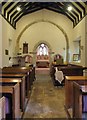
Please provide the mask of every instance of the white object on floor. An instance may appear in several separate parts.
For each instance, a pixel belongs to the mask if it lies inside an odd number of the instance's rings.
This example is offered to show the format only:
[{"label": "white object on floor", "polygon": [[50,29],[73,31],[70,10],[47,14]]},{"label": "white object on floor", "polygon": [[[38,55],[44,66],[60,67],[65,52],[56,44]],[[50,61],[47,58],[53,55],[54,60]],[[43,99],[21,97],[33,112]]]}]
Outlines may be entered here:
[{"label": "white object on floor", "polygon": [[58,71],[57,67],[55,67],[56,72],[55,73],[55,80],[58,80],[61,85],[61,81],[62,82],[64,78],[63,73],[62,71]]}]

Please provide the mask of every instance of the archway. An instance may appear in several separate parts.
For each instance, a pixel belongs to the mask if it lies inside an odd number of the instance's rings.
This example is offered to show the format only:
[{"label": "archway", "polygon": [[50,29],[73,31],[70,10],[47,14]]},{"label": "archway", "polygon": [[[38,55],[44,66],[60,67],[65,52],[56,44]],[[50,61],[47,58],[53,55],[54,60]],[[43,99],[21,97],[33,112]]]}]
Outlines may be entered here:
[{"label": "archway", "polygon": [[[50,53],[52,53],[52,49],[50,45],[47,41],[42,40],[38,42],[34,47],[33,52],[36,53],[36,51],[39,45],[43,43],[44,44],[48,47],[49,50],[49,62],[51,62],[51,54]],[[33,58],[33,62],[36,63],[36,54],[34,54]]]},{"label": "archway", "polygon": [[64,36],[65,36],[66,42],[66,61],[68,64],[69,60],[69,40],[67,35],[65,31],[62,27],[51,21],[47,20],[39,20],[35,21],[31,23],[30,23],[24,27],[24,28],[19,35],[16,41],[16,49],[18,52],[19,46],[19,42],[23,33],[32,25],[40,22],[47,22],[54,25],[55,26],[59,29],[60,29]]}]

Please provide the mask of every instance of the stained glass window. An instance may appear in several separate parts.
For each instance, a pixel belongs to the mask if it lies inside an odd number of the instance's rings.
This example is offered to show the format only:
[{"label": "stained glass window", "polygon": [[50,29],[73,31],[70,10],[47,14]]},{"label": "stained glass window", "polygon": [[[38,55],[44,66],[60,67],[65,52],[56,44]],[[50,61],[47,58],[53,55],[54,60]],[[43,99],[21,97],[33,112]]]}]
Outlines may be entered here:
[{"label": "stained glass window", "polygon": [[48,55],[48,47],[43,43],[39,45],[37,51],[37,55]]}]

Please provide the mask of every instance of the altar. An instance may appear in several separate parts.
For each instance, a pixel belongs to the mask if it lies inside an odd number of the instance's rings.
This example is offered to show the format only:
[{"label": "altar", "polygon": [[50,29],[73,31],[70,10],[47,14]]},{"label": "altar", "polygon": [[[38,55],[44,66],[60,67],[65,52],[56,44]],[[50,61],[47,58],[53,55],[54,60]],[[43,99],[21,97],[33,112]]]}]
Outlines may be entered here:
[{"label": "altar", "polygon": [[36,62],[36,67],[41,68],[48,68],[49,66],[49,60],[39,60],[37,61]]}]

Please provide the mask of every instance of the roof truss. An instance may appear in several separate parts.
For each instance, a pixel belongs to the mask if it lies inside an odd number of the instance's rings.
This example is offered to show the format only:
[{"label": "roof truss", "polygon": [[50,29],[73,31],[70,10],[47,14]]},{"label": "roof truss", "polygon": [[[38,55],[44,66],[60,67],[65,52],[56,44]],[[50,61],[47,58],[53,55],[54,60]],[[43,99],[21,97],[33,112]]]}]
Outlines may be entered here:
[{"label": "roof truss", "polygon": [[[43,9],[47,9],[55,12],[60,13],[67,16],[73,23],[73,26],[76,26],[82,19],[87,13],[87,1],[85,2],[26,2],[26,0],[22,0],[23,1],[24,2],[20,2],[21,0],[18,0],[17,2],[14,2],[14,0],[11,1],[13,2],[6,2],[6,0],[5,1],[5,3],[4,0],[3,1],[3,2],[0,2],[0,14],[15,28],[16,28],[16,24],[21,18],[23,16],[27,14],[29,14],[36,11]],[[69,6],[72,6],[72,10],[70,11],[67,10],[68,5]],[[19,5],[21,9],[22,10],[18,12],[17,9],[17,8]]]}]

